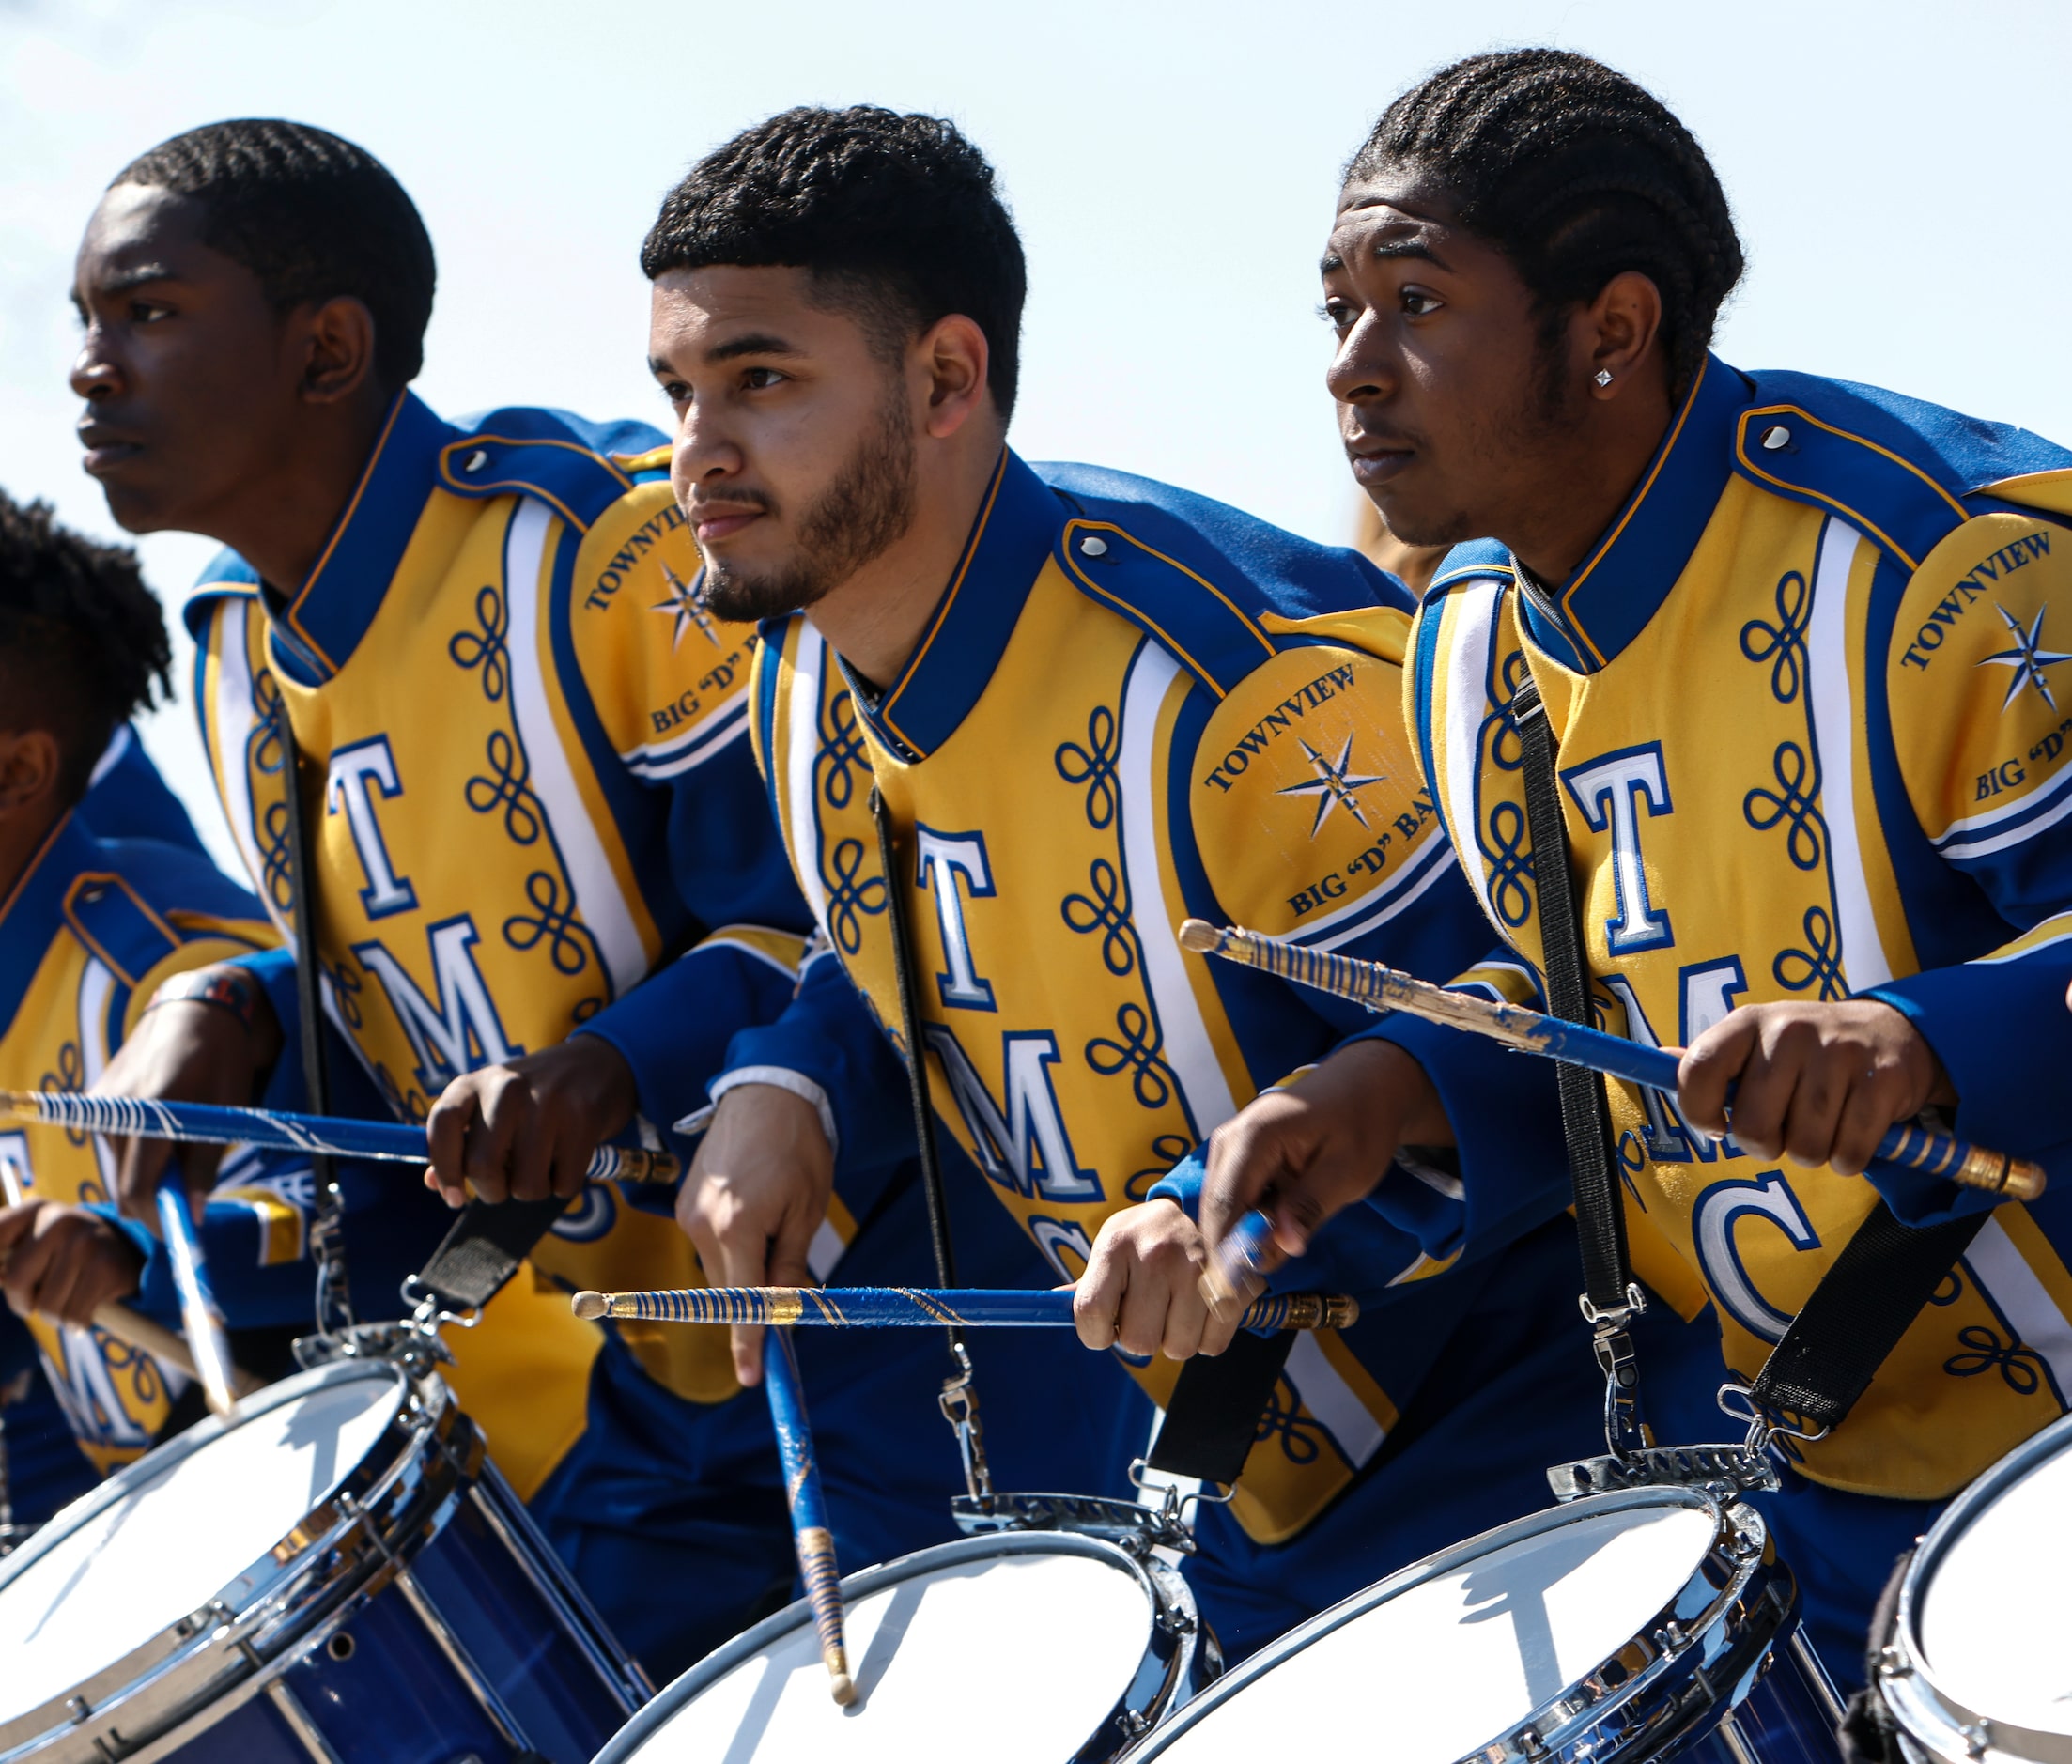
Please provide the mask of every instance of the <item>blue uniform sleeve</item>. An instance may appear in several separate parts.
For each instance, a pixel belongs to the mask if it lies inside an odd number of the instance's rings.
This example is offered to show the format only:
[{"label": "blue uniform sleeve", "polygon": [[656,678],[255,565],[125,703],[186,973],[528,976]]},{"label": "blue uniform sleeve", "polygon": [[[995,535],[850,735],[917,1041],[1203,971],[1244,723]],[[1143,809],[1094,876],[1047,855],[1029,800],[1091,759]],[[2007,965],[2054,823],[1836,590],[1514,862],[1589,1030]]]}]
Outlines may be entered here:
[{"label": "blue uniform sleeve", "polygon": [[586,1023],[577,1033],[598,1036],[617,1050],[635,1076],[642,1118],[665,1130],[704,1105],[707,1086],[727,1061],[730,1043],[748,1026],[771,1023],[782,1016],[794,998],[807,941],[800,936],[751,926],[730,926],[715,933]]},{"label": "blue uniform sleeve", "polygon": [[831,951],[818,944],[808,957],[796,995],[781,1017],[736,1033],[727,1050],[725,1073],[711,1087],[715,1098],[742,1083],[775,1083],[816,1102],[838,1153],[837,1189],[853,1216],[860,1218],[871,1210],[899,1167],[915,1153],[910,1092],[905,1062]]},{"label": "blue uniform sleeve", "polygon": [[187,810],[165,783],[146,750],[133,724],[119,726],[90,776],[87,791],[78,806],[78,815],[98,837],[108,840],[147,840],[207,855]]}]

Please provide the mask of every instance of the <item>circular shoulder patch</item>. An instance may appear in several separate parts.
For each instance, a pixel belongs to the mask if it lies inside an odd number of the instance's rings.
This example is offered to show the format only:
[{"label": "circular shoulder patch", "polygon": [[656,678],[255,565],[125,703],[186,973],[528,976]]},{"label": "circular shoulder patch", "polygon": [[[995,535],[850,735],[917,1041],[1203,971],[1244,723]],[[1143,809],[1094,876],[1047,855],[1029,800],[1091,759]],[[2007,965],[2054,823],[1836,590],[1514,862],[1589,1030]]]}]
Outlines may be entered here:
[{"label": "circular shoulder patch", "polygon": [[1389,884],[1438,832],[1439,822],[1420,778],[1401,713],[1401,669],[1355,650],[1321,646],[1285,650],[1245,677],[1212,714],[1197,750],[1191,785],[1193,825],[1201,860],[1219,900],[1246,926],[1274,936],[1301,930],[1355,908],[1368,896]]},{"label": "circular shoulder patch", "polygon": [[2072,760],[2072,534],[2047,521],[2007,512],[1970,519],[1944,538],[1915,571],[1897,613],[1886,663],[1893,736],[1913,805],[1931,839],[1979,832],[2026,808]]}]

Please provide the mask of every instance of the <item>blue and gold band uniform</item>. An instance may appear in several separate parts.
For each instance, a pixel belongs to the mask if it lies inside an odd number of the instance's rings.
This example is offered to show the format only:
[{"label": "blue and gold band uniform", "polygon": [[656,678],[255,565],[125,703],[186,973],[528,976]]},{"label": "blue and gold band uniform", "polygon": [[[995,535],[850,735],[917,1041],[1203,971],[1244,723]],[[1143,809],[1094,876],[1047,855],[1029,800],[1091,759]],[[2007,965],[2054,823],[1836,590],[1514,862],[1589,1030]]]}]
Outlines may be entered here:
[{"label": "blue and gold band uniform", "polygon": [[[285,704],[301,752],[317,876],[316,940],[329,1017],[392,1112],[418,1121],[455,1076],[584,1034],[607,1039],[635,1075],[643,1137],[660,1134],[702,1100],[732,1033],[789,1006],[811,922],[771,827],[747,735],[752,628],[714,619],[693,590],[699,561],[668,484],[662,436],[639,424],[597,428],[558,412],[511,409],[455,426],[409,394],[399,398],[350,504],[308,580],[284,596],[227,554],[212,566],[186,610],[198,644],[196,695],[214,779],[236,841],[284,933],[291,902],[276,704]],[[738,1402],[726,1332],[576,1321],[567,1290],[685,1286],[702,1276],[661,1196],[590,1187],[471,1331],[453,1333],[451,1381],[506,1473],[629,1647],[665,1676],[731,1632],[790,1552],[765,1405]],[[845,1158],[815,1261],[824,1276],[892,1187],[900,1163]],[[874,1444],[874,1386],[826,1390],[806,1366],[824,1459]],[[917,1509],[928,1490],[926,1543],[947,1530],[946,1479],[892,1453],[858,1489]],[[876,1366],[931,1394],[940,1376],[924,1342],[882,1344]],[[294,1022],[292,958],[257,961],[282,1021]],[[674,1547],[700,1575],[700,1596],[658,1582],[654,1564]],[[852,1512],[829,1491],[839,1541]]]},{"label": "blue and gold band uniform", "polygon": [[[880,699],[859,686],[806,617],[766,625],[756,668],[755,734],[774,807],[814,918],[879,1024],[898,1024],[888,889],[905,892],[935,1104],[951,1137],[1062,1279],[1077,1277],[1105,1220],[1158,1189],[1188,1201],[1199,1182],[1192,1152],[1252,1096],[1332,1048],[1363,1015],[1265,977],[1183,955],[1173,929],[1190,912],[1447,974],[1487,937],[1417,778],[1399,709],[1408,596],[1353,553],[1318,548],[1180,490],[1086,467],[1031,467],[1006,452],[968,545],[909,665]],[[1377,1206],[1342,1220],[1290,1281],[1363,1291],[1369,1309],[1353,1330],[1300,1337],[1230,1509],[1204,1521],[1203,1607],[1238,1653],[1402,1561],[1542,1502],[1545,1455],[1589,1447],[1596,1396],[1580,1339],[1563,1362],[1546,1348],[1572,1309],[1573,1246],[1556,1204],[1505,1218],[1461,1205],[1444,1177],[1393,1169]],[[825,1095],[846,1138],[898,1118],[901,1094],[862,1046],[881,1035],[829,964],[781,1023],[737,1038],[735,1067],[793,1073]],[[876,785],[901,837],[901,874],[883,874],[869,803]],[[1525,1469],[1497,1468],[1488,1429],[1505,1424]],[[1162,1359],[1139,1370],[1160,1399],[1176,1372]],[[1486,1431],[1477,1446],[1446,1431],[1471,1415]],[[1396,1438],[1415,1399],[1419,1439]]]},{"label": "blue and gold band uniform", "polygon": [[[101,840],[73,813],[57,824],[0,908],[0,1088],[79,1091],[91,1087],[132,1029],[160,983],[177,972],[249,954],[271,941],[273,934],[251,895],[224,878],[199,853],[150,842]],[[96,1329],[30,1320],[50,1383],[82,1450],[102,1474],[142,1455],[164,1429],[184,1379]],[[0,1156],[15,1165],[29,1198],[76,1204],[106,1202],[113,1192],[113,1168],[100,1137],[39,1122],[0,1126]]]},{"label": "blue and gold band uniform", "polygon": [[[2072,1389],[2072,1211],[2062,1082],[2072,1037],[2064,994],[2072,965],[2072,455],[2033,436],[1862,387],[1791,374],[1748,376],[1709,359],[1638,491],[1569,581],[1552,589],[1523,579],[1499,546],[1462,547],[1444,565],[1419,616],[1410,696],[1426,776],[1503,948],[1478,978],[1513,998],[1535,994],[1542,953],[1511,699],[1528,674],[1539,686],[1560,745],[1562,799],[1599,1011],[1616,1031],[1659,1044],[1686,1044],[1739,1004],[1874,997],[1904,1012],[1940,1056],[1959,1094],[1956,1129],[1977,1143],[2043,1159],[2060,1185],[2034,1205],[2001,1204],[1840,1429],[1793,1448],[1795,1502],[1778,1504],[1786,1547],[1821,1565],[1801,1578],[1843,1592],[1829,1637],[1837,1667],[1852,1669],[1878,1582],[1929,1508],[2064,1410]],[[1874,1167],[1867,1179],[1771,1165],[1692,1131],[1668,1099],[1608,1081],[1638,1271],[1687,1318],[1709,1305],[1727,1369],[1746,1383],[1882,1191],[1901,1219],[1917,1224],[1991,1205],[1977,1194]],[[1390,1025],[1447,1090],[1470,1189],[1544,1168],[1556,1134],[1550,1085],[1522,1092],[1514,1066],[1445,1034]]]},{"label": "blue and gold band uniform", "polygon": [[[37,1339],[24,1323],[8,1313],[0,1316],[0,1423],[4,1423],[9,1504],[16,1524],[36,1525],[91,1485],[94,1474],[44,1369]],[[200,853],[201,845],[185,810],[163,782],[131,724],[124,723],[116,732],[91,773],[87,791],[73,816],[106,840],[151,840]],[[9,936],[47,937],[48,927],[31,932],[26,916],[0,923],[0,948]],[[15,1089],[15,1076],[0,1073],[0,1083]],[[246,916],[257,918],[255,902],[246,907]],[[34,1080],[24,1075],[22,1084],[33,1087]]]}]

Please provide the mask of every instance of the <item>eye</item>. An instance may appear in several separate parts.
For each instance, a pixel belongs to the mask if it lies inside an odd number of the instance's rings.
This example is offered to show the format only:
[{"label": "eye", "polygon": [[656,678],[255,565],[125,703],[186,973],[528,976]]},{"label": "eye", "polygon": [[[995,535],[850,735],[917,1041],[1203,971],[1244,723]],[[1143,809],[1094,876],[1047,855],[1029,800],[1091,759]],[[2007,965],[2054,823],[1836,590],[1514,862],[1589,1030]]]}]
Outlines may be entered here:
[{"label": "eye", "polygon": [[1413,317],[1424,317],[1440,310],[1445,303],[1435,296],[1424,290],[1414,287],[1405,287],[1399,296],[1402,312]]},{"label": "eye", "polygon": [[173,316],[173,308],[162,302],[146,300],[138,300],[131,302],[130,315],[132,321],[139,324],[150,324]]},{"label": "eye", "polygon": [[1341,335],[1353,322],[1358,315],[1353,303],[1338,298],[1331,298],[1322,302],[1318,309],[1318,316]]},{"label": "eye", "polygon": [[682,380],[667,379],[658,381],[658,388],[668,402],[674,406],[680,406],[688,402],[691,395],[690,390]]},{"label": "eye", "polygon": [[743,374],[744,388],[750,390],[763,390],[771,388],[789,378],[779,370],[765,366],[749,367]]}]

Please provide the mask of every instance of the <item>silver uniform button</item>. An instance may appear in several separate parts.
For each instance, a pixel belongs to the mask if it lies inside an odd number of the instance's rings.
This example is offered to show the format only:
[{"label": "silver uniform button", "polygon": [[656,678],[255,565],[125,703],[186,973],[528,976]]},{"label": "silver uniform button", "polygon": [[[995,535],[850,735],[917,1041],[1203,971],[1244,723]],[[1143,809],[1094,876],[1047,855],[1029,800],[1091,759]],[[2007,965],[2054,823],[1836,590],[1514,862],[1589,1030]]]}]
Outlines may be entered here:
[{"label": "silver uniform button", "polygon": [[1771,451],[1783,449],[1790,443],[1791,434],[1788,428],[1780,424],[1767,428],[1761,438],[1761,445],[1765,450]]},{"label": "silver uniform button", "polygon": [[1098,535],[1089,534],[1082,538],[1080,546],[1083,554],[1096,557],[1105,555],[1108,549],[1106,542]]},{"label": "silver uniform button", "polygon": [[477,449],[467,461],[464,470],[469,472],[478,472],[487,461],[487,450]]}]

